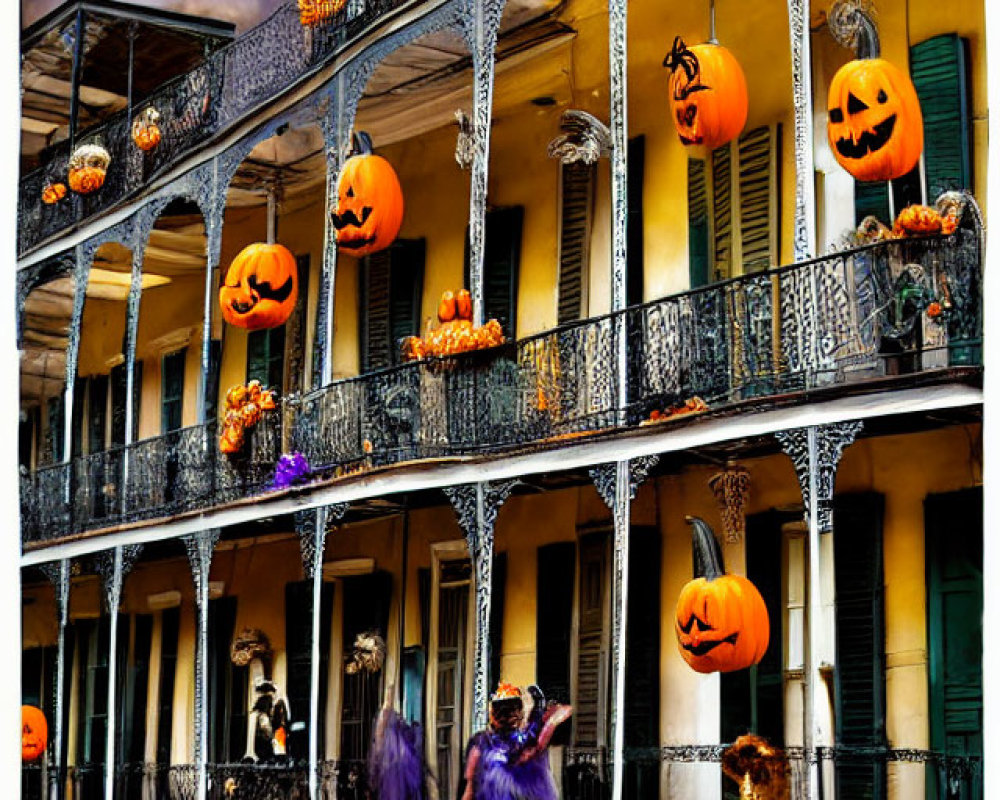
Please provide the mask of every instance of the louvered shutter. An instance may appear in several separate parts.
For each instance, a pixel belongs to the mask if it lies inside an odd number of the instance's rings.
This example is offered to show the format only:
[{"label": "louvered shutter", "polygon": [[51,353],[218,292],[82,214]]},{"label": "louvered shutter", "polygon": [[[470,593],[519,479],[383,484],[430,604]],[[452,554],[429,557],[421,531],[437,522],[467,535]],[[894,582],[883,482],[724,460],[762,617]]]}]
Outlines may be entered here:
[{"label": "louvered shutter", "polygon": [[[296,724],[288,740],[288,756],[294,759],[306,759],[308,755],[312,641],[312,580],[307,580],[285,584],[285,625],[287,668],[287,694],[291,720]],[[333,584],[323,583],[321,589],[320,630],[319,709],[325,709],[329,664],[329,643],[333,601]],[[318,732],[320,744],[319,753],[324,751],[323,745],[325,726],[321,725]]]},{"label": "louvered shutter", "polygon": [[558,324],[562,324],[581,319],[585,316],[584,301],[584,283],[589,269],[589,246],[591,230],[594,186],[596,175],[596,164],[588,164],[581,161],[568,164],[561,164],[561,196],[559,262],[559,291]]},{"label": "louvered shutter", "polygon": [[579,624],[577,649],[576,700],[574,715],[574,738],[576,746],[595,747],[604,742],[605,718],[605,682],[607,678],[606,654],[602,646],[605,623],[606,536],[602,534],[591,534],[580,539]]},{"label": "louvered shutter", "polygon": [[88,427],[88,445],[90,454],[106,451],[108,376],[104,375],[91,377],[88,383],[89,402]]},{"label": "louvered shutter", "polygon": [[507,569],[507,553],[500,552],[494,554],[492,573],[492,583],[490,617],[490,631],[489,644],[490,660],[489,685],[491,692],[500,680],[503,645],[503,631]]},{"label": "louvered shutter", "polygon": [[[483,294],[485,319],[496,318],[501,324],[504,333],[510,340],[516,336],[517,290],[524,208],[518,206],[489,211],[486,215],[483,275]],[[470,285],[468,234],[466,240],[464,279],[466,287]]]},{"label": "louvered shutter", "polygon": [[642,304],[644,297],[644,218],[643,209],[645,150],[645,136],[638,136],[629,140],[627,154],[628,189],[627,194],[627,276],[627,300],[628,305]]},{"label": "louvered shutter", "polygon": [[75,458],[81,456],[83,451],[83,435],[85,427],[85,421],[83,415],[84,410],[88,379],[78,377],[74,386],[72,418],[71,447],[71,457]]},{"label": "louvered shutter", "polygon": [[934,37],[911,47],[910,52],[912,78],[920,101],[924,122],[924,161],[928,198],[932,203],[943,191],[971,188],[971,148],[970,113],[966,66],[966,42],[954,33]]},{"label": "louvered shutter", "polygon": [[[574,542],[559,542],[539,547],[537,551],[536,666],[536,681],[548,699],[563,703],[571,702],[570,672],[571,636],[574,587],[576,568],[576,547]],[[565,725],[556,730],[554,744],[568,744],[571,726]]]},{"label": "louvered shutter", "polygon": [[366,257],[362,263],[362,306],[364,313],[362,322],[361,355],[362,372],[367,372],[391,366],[399,361],[399,338],[420,333],[420,303],[422,294],[425,251],[425,240],[398,240],[391,247]]},{"label": "louvered shutter", "polygon": [[248,707],[248,668],[235,666],[230,659],[230,648],[235,630],[237,597],[228,596],[215,599],[209,601],[208,625],[209,659],[208,669],[209,739],[209,761],[216,763],[236,763],[244,756],[246,748]]},{"label": "louvered shutter", "polygon": [[186,354],[186,348],[162,357],[161,388],[161,412],[162,432],[166,433],[181,428],[184,390],[184,378]]},{"label": "louvered shutter", "polygon": [[391,260],[391,249],[386,249],[367,256],[362,263],[362,283],[363,312],[361,346],[361,364],[363,373],[387,367],[390,363],[387,343],[389,336],[389,283]]},{"label": "louvered shutter", "polygon": [[[147,706],[153,619],[151,614],[136,614],[134,618],[134,641],[132,647],[132,657],[127,666],[124,695],[119,706],[118,722],[120,734],[119,760],[131,763],[142,763],[145,759]],[[125,796],[132,797],[141,796],[141,775],[129,775],[129,786]]]},{"label": "louvered shutter", "polygon": [[275,328],[250,331],[247,337],[247,381],[258,380],[264,386],[281,392],[284,387],[284,372],[286,327],[283,325]]},{"label": "louvered shutter", "polygon": [[156,741],[156,763],[160,765],[169,765],[171,761],[171,750],[173,711],[173,700],[178,648],[180,613],[180,608],[173,608],[162,611],[161,630],[161,641],[158,702],[158,711]]},{"label": "louvered shutter", "polygon": [[[835,560],[837,745],[848,747],[877,748],[886,746],[885,719],[884,590],[882,560],[882,525],[883,501],[879,494],[841,496],[836,499],[834,513],[834,556]],[[886,796],[886,779],[884,762],[871,761],[846,761],[837,765],[837,796],[861,800],[877,800]]]},{"label": "louvered shutter", "polygon": [[858,226],[867,216],[873,216],[884,223],[891,223],[889,206],[888,183],[883,181],[871,182],[855,181],[854,188],[855,222]]},{"label": "louvered shutter", "polygon": [[47,404],[47,419],[49,451],[51,458],[51,463],[59,463],[63,460],[65,429],[65,395],[61,393],[56,397],[49,398]]},{"label": "louvered shutter", "polygon": [[739,137],[738,144],[739,166],[740,220],[740,235],[743,272],[748,273],[767,269],[777,262],[777,198],[775,177],[778,135],[778,128],[763,126],[754,129]]},{"label": "louvered shutter", "polygon": [[688,187],[687,191],[689,236],[689,269],[690,287],[695,288],[706,285],[709,280],[709,230],[708,199],[705,161],[701,159],[688,159]]},{"label": "louvered shutter", "polygon": [[713,252],[714,280],[721,280],[731,276],[733,255],[731,150],[728,144],[715,149],[712,153],[713,205]]}]

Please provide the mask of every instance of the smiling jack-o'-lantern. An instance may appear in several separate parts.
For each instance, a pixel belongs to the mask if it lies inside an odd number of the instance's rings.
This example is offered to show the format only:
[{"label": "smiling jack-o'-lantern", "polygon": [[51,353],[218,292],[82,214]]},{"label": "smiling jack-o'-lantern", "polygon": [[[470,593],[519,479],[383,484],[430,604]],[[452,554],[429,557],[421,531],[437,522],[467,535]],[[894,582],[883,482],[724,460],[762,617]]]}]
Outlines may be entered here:
[{"label": "smiling jack-o'-lantern", "polygon": [[745,577],[723,573],[721,552],[711,528],[699,517],[686,517],[693,528],[694,562],[697,577],[684,586],[678,599],[675,617],[675,631],[681,656],[696,672],[703,673],[736,671],[759,663],[768,647],[770,630],[767,608],[757,588]]},{"label": "smiling jack-o'-lantern", "polygon": [[703,145],[712,149],[730,141],[739,134],[746,122],[748,107],[746,80],[740,65],[730,51],[717,43],[711,42],[688,48],[682,38],[678,36],[663,63],[672,73],[669,81],[670,101],[674,124],[682,143],[686,145]]},{"label": "smiling jack-o'-lantern", "polygon": [[337,246],[349,254],[360,257],[385,249],[396,239],[402,223],[404,207],[402,190],[396,172],[387,160],[373,153],[371,140],[367,133],[359,132],[355,137],[355,155],[348,159],[342,168],[337,187],[338,200],[336,209],[331,215],[332,223],[337,232]]},{"label": "smiling jack-o'-lantern", "polygon": [[219,298],[223,318],[232,325],[252,330],[277,327],[285,323],[292,312],[297,301],[298,287],[297,265],[291,251],[279,244],[254,243],[242,250],[231,263],[220,291]]},{"label": "smiling jack-o'-lantern", "polygon": [[22,705],[22,761],[27,762],[33,762],[40,758],[46,749],[48,736],[47,721],[43,713],[39,708],[29,705]]}]

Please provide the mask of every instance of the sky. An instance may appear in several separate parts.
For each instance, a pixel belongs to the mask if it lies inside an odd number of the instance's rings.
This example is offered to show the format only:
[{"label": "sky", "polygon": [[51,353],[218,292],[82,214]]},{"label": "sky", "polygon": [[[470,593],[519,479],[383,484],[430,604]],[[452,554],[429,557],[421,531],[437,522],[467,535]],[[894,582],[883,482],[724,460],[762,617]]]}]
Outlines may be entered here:
[{"label": "sky", "polygon": [[[214,17],[236,23],[239,31],[247,29],[267,16],[277,7],[288,0],[133,0],[135,5],[168,9],[194,15]],[[66,0],[22,0],[22,25],[27,26],[45,14],[62,4]]]}]

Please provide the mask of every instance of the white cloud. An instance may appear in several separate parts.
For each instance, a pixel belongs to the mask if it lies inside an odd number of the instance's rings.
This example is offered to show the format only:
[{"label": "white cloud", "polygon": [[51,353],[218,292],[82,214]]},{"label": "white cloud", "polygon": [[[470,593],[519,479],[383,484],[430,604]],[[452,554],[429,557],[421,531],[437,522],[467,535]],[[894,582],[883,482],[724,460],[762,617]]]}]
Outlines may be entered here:
[{"label": "white cloud", "polygon": [[[147,0],[134,3],[140,6],[163,8],[199,16],[213,17],[235,22],[241,31],[257,23],[271,13],[286,0]],[[22,0],[22,24],[26,26],[60,5],[65,0]]]}]

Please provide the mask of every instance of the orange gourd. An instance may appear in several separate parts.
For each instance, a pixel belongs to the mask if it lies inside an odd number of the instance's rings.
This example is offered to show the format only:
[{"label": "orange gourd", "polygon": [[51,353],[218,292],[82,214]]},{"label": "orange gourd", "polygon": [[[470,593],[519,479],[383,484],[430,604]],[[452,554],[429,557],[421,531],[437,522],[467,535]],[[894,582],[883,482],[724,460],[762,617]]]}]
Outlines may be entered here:
[{"label": "orange gourd", "polygon": [[723,573],[721,552],[711,528],[699,517],[686,517],[693,528],[694,560],[697,577],[682,588],[676,607],[675,628],[680,654],[692,669],[700,673],[728,672],[746,668],[760,662],[768,646],[770,629],[767,608],[757,588],[745,577]]},{"label": "orange gourd", "polygon": [[68,184],[70,189],[79,194],[89,194],[100,189],[104,184],[107,170],[110,164],[110,154],[101,146],[93,144],[79,146],[71,157],[68,164]]},{"label": "orange gourd", "polygon": [[39,708],[29,705],[22,705],[22,761],[27,762],[33,762],[39,759],[46,749],[48,736],[47,721],[44,714]]},{"label": "orange gourd", "polygon": [[134,120],[131,133],[133,141],[141,151],[150,151],[156,148],[162,139],[162,134],[159,124],[161,118],[159,112],[151,106],[146,108],[143,114]]},{"label": "orange gourd", "polygon": [[304,26],[315,26],[333,17],[346,5],[346,0],[298,0],[298,5],[300,16],[300,23]]},{"label": "orange gourd", "polygon": [[461,319],[472,320],[473,309],[471,296],[469,290],[461,289],[456,296],[456,310],[457,316]]},{"label": "orange gourd", "polygon": [[64,199],[67,193],[67,188],[65,184],[59,182],[46,185],[42,192],[42,202],[47,205],[53,205]]},{"label": "orange gourd", "polygon": [[277,327],[285,323],[296,306],[298,290],[298,271],[294,256],[288,249],[279,244],[254,243],[245,248],[236,256],[226,273],[219,295],[219,301],[223,317],[228,323],[238,327],[254,330]]},{"label": "orange gourd", "polygon": [[371,139],[366,133],[360,132],[355,136],[356,154],[347,160],[341,171],[337,189],[338,198],[336,210],[331,213],[331,221],[337,232],[337,244],[344,252],[360,257],[388,248],[398,235],[402,222],[404,210],[403,194],[396,172],[386,159],[372,153]]},{"label": "orange gourd", "polygon": [[746,79],[739,63],[727,48],[712,42],[687,47],[679,35],[674,41],[672,50],[662,64],[672,71],[669,83],[670,103],[674,124],[682,143],[686,145],[702,145],[712,150],[730,141],[738,135],[746,123],[748,108]]},{"label": "orange gourd", "polygon": [[893,227],[893,235],[899,237],[932,235],[944,232],[949,234],[954,232],[956,225],[954,217],[943,217],[935,209],[921,205],[910,205],[898,215]]},{"label": "orange gourd", "polygon": [[451,321],[456,317],[456,298],[453,292],[449,291],[445,291],[442,295],[438,308],[437,314],[439,322],[444,323]]}]

